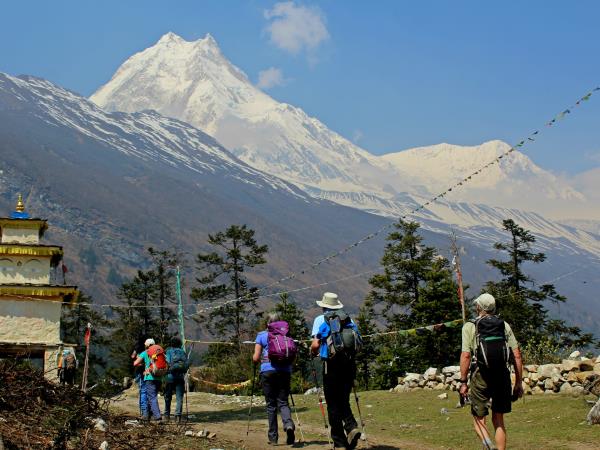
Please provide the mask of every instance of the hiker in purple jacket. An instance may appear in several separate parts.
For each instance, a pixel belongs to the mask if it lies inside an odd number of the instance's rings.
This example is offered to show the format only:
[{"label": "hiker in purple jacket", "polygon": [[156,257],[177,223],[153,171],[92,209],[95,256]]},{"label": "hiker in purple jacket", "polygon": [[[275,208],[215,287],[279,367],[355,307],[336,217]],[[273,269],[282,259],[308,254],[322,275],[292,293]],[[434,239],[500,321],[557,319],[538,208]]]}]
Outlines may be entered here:
[{"label": "hiker in purple jacket", "polygon": [[[269,336],[269,331],[266,330],[258,333],[255,342],[255,349],[252,361],[256,364],[260,363],[260,377],[266,402],[266,406],[268,417],[268,441],[269,445],[276,445],[278,440],[278,432],[277,411],[279,410],[283,424],[283,428],[287,434],[286,443],[290,445],[294,444],[295,438],[295,426],[291,417],[291,413],[288,401],[290,390],[292,367],[292,361],[281,363],[272,362],[269,358],[268,346]],[[284,325],[287,329],[287,323],[282,321],[277,313],[273,312],[267,315],[267,325],[268,329],[272,329],[274,325]]]}]

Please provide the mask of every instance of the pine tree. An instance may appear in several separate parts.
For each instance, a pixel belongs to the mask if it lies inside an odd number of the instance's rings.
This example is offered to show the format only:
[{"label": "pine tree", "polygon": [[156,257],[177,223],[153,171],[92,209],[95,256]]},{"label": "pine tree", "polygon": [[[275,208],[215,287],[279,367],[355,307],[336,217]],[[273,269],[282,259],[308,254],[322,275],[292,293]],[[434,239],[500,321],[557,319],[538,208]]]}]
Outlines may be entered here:
[{"label": "pine tree", "polygon": [[507,260],[491,259],[487,263],[499,270],[503,278],[499,281],[486,283],[484,290],[496,297],[497,313],[510,324],[518,340],[522,342],[547,342],[551,347],[566,348],[570,346],[584,346],[593,342],[593,336],[582,332],[578,327],[570,327],[562,320],[548,318],[548,311],[544,306],[544,302],[561,303],[566,301],[565,297],[557,293],[554,284],[544,284],[536,287],[533,279],[524,273],[523,268],[524,263],[540,264],[545,261],[546,257],[544,253],[532,251],[532,247],[535,243],[536,239],[531,233],[515,223],[511,218],[503,221],[503,229],[509,233],[509,242],[500,242],[495,244],[494,248],[507,254]]},{"label": "pine tree", "polygon": [[211,252],[198,254],[196,258],[197,268],[200,274],[196,279],[200,286],[192,288],[191,296],[195,301],[208,303],[229,301],[231,302],[217,308],[211,309],[207,317],[209,330],[234,342],[240,350],[243,336],[251,330],[248,326],[250,311],[256,308],[256,302],[258,295],[258,289],[250,286],[246,277],[247,269],[266,263],[265,255],[268,251],[268,245],[258,245],[254,238],[255,230],[248,229],[246,225],[232,225],[224,231],[209,236],[208,243],[216,249]]},{"label": "pine tree", "polygon": [[149,248],[148,252],[151,259],[151,265],[149,270],[139,270],[134,278],[123,283],[118,291],[116,296],[125,304],[112,306],[112,310],[118,316],[113,322],[113,331],[111,337],[111,359],[112,365],[111,372],[118,377],[131,374],[131,360],[130,356],[137,343],[148,338],[153,338],[157,344],[167,345],[171,337],[176,334],[177,326],[175,307],[174,279],[175,275],[173,266],[177,264],[179,256],[169,251],[159,251]]},{"label": "pine tree", "polygon": [[106,353],[108,341],[107,336],[110,326],[110,322],[100,310],[94,310],[92,306],[93,299],[81,291],[74,305],[63,305],[61,313],[61,329],[62,341],[68,344],[74,344],[77,358],[80,364],[80,369],[77,373],[77,380],[81,379],[85,350],[84,337],[88,322],[92,325],[90,345],[89,364],[90,369],[89,374],[89,381],[91,382],[98,378],[106,367],[106,362],[103,356]]},{"label": "pine tree", "polygon": [[375,337],[367,337],[377,332],[377,328],[373,318],[375,315],[371,298],[368,296],[363,305],[360,307],[358,316],[356,318],[356,323],[360,333],[363,338],[363,346],[361,350],[357,355],[356,359],[358,372],[358,380],[363,389],[368,390],[372,385],[372,376],[373,366],[380,351],[380,340]]},{"label": "pine tree", "polygon": [[[421,327],[461,318],[461,310],[457,295],[457,287],[453,280],[447,259],[436,254],[435,248],[422,245],[423,238],[418,234],[419,224],[400,221],[396,226],[396,230],[389,235],[382,262],[385,273],[373,276],[370,281],[372,289],[364,305],[362,322],[372,326],[372,317],[380,314],[385,323],[387,331],[395,332],[411,328]],[[384,388],[395,385],[397,376],[406,371],[420,371],[430,366],[443,366],[455,362],[459,349],[460,334],[455,330],[439,330],[429,331],[423,330],[423,334],[417,335],[394,334],[376,339],[377,349],[369,361],[361,360],[362,368],[370,373],[360,375],[365,379],[372,380],[377,387]]]},{"label": "pine tree", "polygon": [[387,238],[388,243],[381,261],[385,273],[373,276],[369,281],[372,287],[370,295],[374,307],[383,306],[381,313],[388,323],[389,328],[402,327],[407,325],[407,319],[411,306],[419,301],[419,287],[424,280],[427,273],[430,269],[435,252],[434,248],[421,245],[423,239],[417,232],[420,224],[413,222],[407,222],[400,220],[395,226],[396,230],[389,234]]}]

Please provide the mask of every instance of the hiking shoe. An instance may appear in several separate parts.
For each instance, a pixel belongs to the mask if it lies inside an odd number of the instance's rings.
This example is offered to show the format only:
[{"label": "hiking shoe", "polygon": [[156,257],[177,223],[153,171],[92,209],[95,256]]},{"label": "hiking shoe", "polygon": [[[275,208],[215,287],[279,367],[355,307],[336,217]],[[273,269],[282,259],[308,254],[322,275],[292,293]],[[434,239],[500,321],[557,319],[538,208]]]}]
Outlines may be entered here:
[{"label": "hiking shoe", "polygon": [[348,443],[347,450],[351,450],[355,449],[361,436],[361,432],[358,428],[354,428],[347,434]]},{"label": "hiking shoe", "polygon": [[272,446],[276,446],[277,445],[277,441],[269,440],[268,441],[268,445]]},{"label": "hiking shoe", "polygon": [[295,432],[293,428],[288,428],[286,431],[287,435],[286,444],[289,445],[293,445],[295,442]]}]

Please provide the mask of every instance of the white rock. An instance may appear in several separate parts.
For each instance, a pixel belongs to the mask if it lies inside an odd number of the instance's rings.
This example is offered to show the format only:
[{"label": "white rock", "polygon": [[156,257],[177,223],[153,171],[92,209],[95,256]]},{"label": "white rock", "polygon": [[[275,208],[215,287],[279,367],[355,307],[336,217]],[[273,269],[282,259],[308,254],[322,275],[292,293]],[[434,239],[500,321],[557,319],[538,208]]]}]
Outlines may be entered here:
[{"label": "white rock", "polygon": [[185,432],[185,436],[194,436],[194,432],[192,430],[188,430]]},{"label": "white rock", "polygon": [[581,361],[569,360],[570,359],[565,359],[563,360],[562,361],[561,368],[561,372],[564,373],[574,371],[580,371]]},{"label": "white rock", "polygon": [[448,398],[448,394],[446,393],[445,393],[438,395],[437,398],[440,399],[446,399]]},{"label": "white rock", "polygon": [[553,390],[555,385],[554,381],[550,378],[547,378],[544,382],[544,389],[547,390]]},{"label": "white rock", "polygon": [[572,388],[572,395],[577,396],[583,395],[584,393],[584,387],[580,385],[578,386],[573,385]]},{"label": "white rock", "polygon": [[99,450],[107,450],[109,449],[109,445],[107,441],[103,441],[99,447]]},{"label": "white rock", "polygon": [[535,386],[532,391],[534,395],[535,394],[543,394],[544,392],[544,390],[539,386]]},{"label": "white rock", "polygon": [[525,367],[527,371],[531,373],[533,372],[537,372],[538,370],[538,365],[526,365]]},{"label": "white rock", "polygon": [[404,382],[410,382],[414,381],[418,382],[424,377],[420,374],[416,373],[407,373],[405,377],[404,378]]},{"label": "white rock", "polygon": [[436,375],[438,375],[438,369],[433,367],[431,367],[427,369],[424,374],[424,378],[431,380],[435,380]]},{"label": "white rock", "polygon": [[560,376],[560,365],[556,364],[547,364],[543,365],[540,365],[537,372],[542,380],[546,379],[547,378],[551,378],[553,374],[558,373]]},{"label": "white rock", "polygon": [[449,366],[442,368],[442,373],[447,376],[450,376],[457,372],[460,372],[460,366]]},{"label": "white rock", "polygon": [[570,359],[578,358],[581,354],[581,352],[576,350],[577,351],[572,352],[569,356]]},{"label": "white rock", "polygon": [[572,394],[573,392],[573,387],[567,382],[561,385],[559,392],[562,394]]},{"label": "white rock", "polygon": [[96,418],[92,420],[92,423],[94,423],[94,428],[99,431],[104,432],[106,431],[106,427],[107,425],[105,421],[101,418]]}]

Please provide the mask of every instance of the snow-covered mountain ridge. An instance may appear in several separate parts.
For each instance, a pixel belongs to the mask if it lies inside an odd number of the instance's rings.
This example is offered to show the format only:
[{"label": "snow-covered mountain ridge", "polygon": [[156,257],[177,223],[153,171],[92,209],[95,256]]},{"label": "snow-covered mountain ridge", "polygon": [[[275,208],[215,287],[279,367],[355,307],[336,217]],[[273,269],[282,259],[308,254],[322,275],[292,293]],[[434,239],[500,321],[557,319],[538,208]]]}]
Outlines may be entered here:
[{"label": "snow-covered mountain ridge", "polygon": [[[362,149],[297,108],[277,101],[255,87],[244,73],[225,58],[214,39],[209,35],[195,42],[189,42],[169,32],[153,46],[134,55],[122,64],[110,81],[99,89],[90,99],[108,110],[131,112],[152,109],[192,124],[209,133],[249,165],[293,183],[312,196],[388,217],[401,216],[494,159],[510,147],[501,141],[490,141],[478,146],[466,147],[444,144],[412,149],[382,156],[375,156]],[[515,151],[461,188],[456,189],[443,200],[417,214],[416,218],[432,229],[458,227],[469,232],[480,227],[498,227],[502,219],[509,217],[528,225],[535,234],[566,239],[581,249],[600,254],[600,247],[593,235],[544,219],[549,212],[587,205],[585,196],[560,179],[535,165],[525,154]],[[589,208],[591,216],[599,208]],[[488,246],[490,238],[483,239]]]},{"label": "snow-covered mountain ridge", "polygon": [[[317,196],[383,215],[395,214],[396,207],[389,208],[404,193],[425,197],[434,195],[489,162],[508,148],[504,142],[494,141],[471,147],[442,144],[380,156],[370,154],[294,106],[278,102],[254,86],[245,74],[224,57],[212,35],[191,43],[172,33],[167,33],[154,45],[134,55],[122,64],[110,81],[91,96],[91,100],[107,110],[131,112],[153,109],[164,115],[186,121],[212,135],[241,159],[256,168],[280,177]],[[450,200],[482,203],[491,206],[532,210],[554,218],[570,218],[573,211],[589,211],[590,218],[600,218],[599,208],[586,208],[586,197],[562,180],[537,166],[525,154],[514,152],[451,195]]]}]

